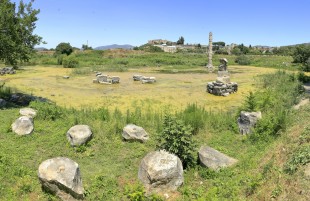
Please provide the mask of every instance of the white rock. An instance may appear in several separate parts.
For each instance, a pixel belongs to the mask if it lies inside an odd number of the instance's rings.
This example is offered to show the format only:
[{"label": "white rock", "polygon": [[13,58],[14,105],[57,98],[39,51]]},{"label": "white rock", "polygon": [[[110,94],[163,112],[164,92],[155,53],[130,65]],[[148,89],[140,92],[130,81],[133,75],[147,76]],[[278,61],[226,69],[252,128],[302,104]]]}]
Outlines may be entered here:
[{"label": "white rock", "polygon": [[26,135],[31,134],[34,129],[33,120],[31,117],[25,116],[20,116],[12,125],[12,131],[19,135]]},{"label": "white rock", "polygon": [[138,177],[142,182],[146,188],[146,192],[163,192],[163,193],[177,190],[178,187],[182,185],[184,181],[183,174],[183,168],[180,159],[176,156],[165,151],[161,150],[162,151],[157,151],[151,152],[145,156],[142,160],[139,168]]},{"label": "white rock", "polygon": [[24,116],[28,116],[33,118],[37,115],[37,111],[31,108],[21,108],[19,112],[20,114],[20,115]]},{"label": "white rock", "polygon": [[68,158],[62,157],[55,158],[49,159],[40,164],[38,171],[38,176],[44,190],[54,193],[58,196],[63,200],[71,200],[82,199],[84,196],[84,189],[82,183],[79,166],[76,162]]},{"label": "white rock", "polygon": [[92,135],[92,132],[89,126],[87,125],[75,125],[68,130],[66,135],[68,140],[72,146],[78,146],[84,144],[91,139]]}]

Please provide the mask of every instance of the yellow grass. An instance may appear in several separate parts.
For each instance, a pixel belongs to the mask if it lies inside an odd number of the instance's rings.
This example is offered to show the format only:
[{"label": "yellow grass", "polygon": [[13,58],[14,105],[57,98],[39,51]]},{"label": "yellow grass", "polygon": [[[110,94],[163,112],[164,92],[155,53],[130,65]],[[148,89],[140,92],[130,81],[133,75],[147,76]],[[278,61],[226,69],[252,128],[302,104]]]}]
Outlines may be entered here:
[{"label": "yellow grass", "polygon": [[[89,107],[95,108],[100,107],[107,107],[112,109],[116,107],[122,110],[135,107],[137,105],[157,109],[165,107],[170,110],[184,107],[189,103],[195,103],[208,109],[216,110],[221,109],[225,110],[232,107],[240,105],[249,91],[253,90],[254,78],[256,75],[263,74],[275,71],[274,69],[245,66],[228,66],[231,72],[231,81],[239,83],[239,91],[227,97],[219,97],[206,93],[206,83],[216,79],[216,73],[204,74],[195,73],[181,74],[169,74],[155,73],[149,68],[134,70],[127,72],[113,72],[105,74],[121,76],[120,84],[107,85],[91,83],[95,78],[95,74],[87,75],[71,75],[72,69],[68,69],[60,67],[48,67],[36,66],[34,67],[26,67],[14,75],[7,75],[1,78],[6,81],[7,86],[14,87],[23,92],[47,98],[55,102],[61,106],[78,108]],[[153,84],[142,84],[139,82],[134,82],[132,78],[133,74],[141,74],[147,76],[156,76],[157,82]],[[70,79],[63,79],[63,75],[70,75]]]}]

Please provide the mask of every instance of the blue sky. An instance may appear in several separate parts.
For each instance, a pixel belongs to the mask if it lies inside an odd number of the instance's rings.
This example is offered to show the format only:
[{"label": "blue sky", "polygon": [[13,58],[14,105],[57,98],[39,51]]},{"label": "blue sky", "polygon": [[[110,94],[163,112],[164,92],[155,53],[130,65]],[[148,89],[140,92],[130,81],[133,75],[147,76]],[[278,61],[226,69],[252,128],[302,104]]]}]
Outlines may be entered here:
[{"label": "blue sky", "polygon": [[69,42],[72,46],[79,47],[87,43],[93,47],[114,44],[130,44],[136,46],[144,44],[151,39],[164,39],[175,41],[182,35],[185,39],[185,43],[194,43],[207,44],[209,31],[213,32],[214,41],[223,41],[227,44],[233,43],[249,45],[261,45],[278,46],[310,42],[310,0],[36,0],[33,5],[34,8],[39,8],[40,12],[35,33],[43,37],[47,44],[42,46],[49,48],[54,48],[61,42]]}]

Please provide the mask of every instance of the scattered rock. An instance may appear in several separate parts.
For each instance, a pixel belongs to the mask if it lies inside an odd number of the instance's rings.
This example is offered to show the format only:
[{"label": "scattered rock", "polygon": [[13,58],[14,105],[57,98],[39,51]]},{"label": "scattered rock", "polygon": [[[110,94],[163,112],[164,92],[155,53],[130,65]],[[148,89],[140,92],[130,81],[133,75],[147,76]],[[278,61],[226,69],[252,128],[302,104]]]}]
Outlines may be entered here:
[{"label": "scattered rock", "polygon": [[96,76],[96,80],[98,81],[93,80],[93,83],[108,84],[113,84],[118,83],[120,82],[120,78],[119,76],[115,76],[103,75],[100,73],[99,75],[97,72]]},{"label": "scattered rock", "polygon": [[34,128],[33,121],[34,120],[30,117],[26,116],[20,116],[12,125],[12,131],[19,135],[26,135],[31,134]]},{"label": "scattered rock", "polygon": [[15,74],[16,72],[13,67],[5,67],[1,69],[0,70],[0,75],[11,74]]},{"label": "scattered rock", "polygon": [[240,115],[237,121],[238,122],[239,130],[239,131],[242,135],[249,134],[252,132],[252,128],[256,125],[257,121],[262,118],[261,112],[249,112],[241,111]]},{"label": "scattered rock", "polygon": [[92,136],[92,132],[89,126],[87,125],[75,125],[68,130],[66,135],[68,140],[72,146],[79,146],[83,144],[84,144],[90,140]]},{"label": "scattered rock", "polygon": [[69,79],[71,77],[69,76],[63,76],[64,79]]},{"label": "scattered rock", "polygon": [[38,170],[38,176],[43,189],[54,194],[55,194],[63,200],[69,200],[84,199],[84,189],[82,183],[79,166],[76,162],[68,158],[62,157],[55,158],[49,159],[41,163]]},{"label": "scattered rock", "polygon": [[176,156],[165,151],[161,150],[162,151],[157,151],[151,152],[145,156],[142,160],[139,168],[138,177],[144,185],[146,189],[147,193],[158,192],[162,192],[175,191],[178,187],[182,185],[184,181],[183,174],[183,168],[180,159]]},{"label": "scattered rock", "polygon": [[24,108],[20,109],[19,113],[21,114],[19,115],[26,116],[34,118],[36,116],[37,112],[37,111],[31,108]]},{"label": "scattered rock", "polygon": [[123,128],[123,132],[122,135],[125,140],[131,141],[135,141],[146,142],[149,138],[149,137],[145,130],[141,127],[137,126],[133,124],[128,124]]},{"label": "scattered rock", "polygon": [[202,146],[198,152],[200,163],[204,166],[214,170],[218,170],[225,167],[231,166],[237,162],[239,160],[237,160],[226,155],[208,146]]},{"label": "scattered rock", "polygon": [[141,79],[142,84],[147,83],[152,83],[156,82],[156,78],[154,77],[147,77],[143,76]]},{"label": "scattered rock", "polygon": [[133,80],[136,81],[141,81],[141,80],[143,76],[141,75],[133,75]]}]

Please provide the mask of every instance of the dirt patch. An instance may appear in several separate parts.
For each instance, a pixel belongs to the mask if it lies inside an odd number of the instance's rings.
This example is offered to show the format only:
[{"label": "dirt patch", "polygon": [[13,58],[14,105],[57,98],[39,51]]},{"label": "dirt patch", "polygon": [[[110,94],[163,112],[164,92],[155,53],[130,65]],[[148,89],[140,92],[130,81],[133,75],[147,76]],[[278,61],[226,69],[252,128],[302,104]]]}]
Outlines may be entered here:
[{"label": "dirt patch", "polygon": [[309,103],[309,99],[302,99],[298,104],[293,106],[293,109],[298,110],[300,107],[305,105]]}]

